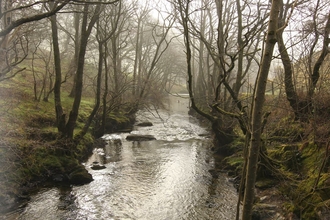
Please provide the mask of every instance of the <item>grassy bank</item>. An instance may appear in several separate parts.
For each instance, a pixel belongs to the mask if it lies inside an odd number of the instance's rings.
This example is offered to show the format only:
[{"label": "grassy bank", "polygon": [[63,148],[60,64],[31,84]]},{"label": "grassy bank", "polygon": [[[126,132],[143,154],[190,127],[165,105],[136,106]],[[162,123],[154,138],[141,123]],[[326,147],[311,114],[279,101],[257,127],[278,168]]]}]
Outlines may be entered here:
[{"label": "grassy bank", "polygon": [[[0,84],[0,181],[0,213],[6,211],[21,199],[26,199],[27,191],[34,187],[49,183],[54,184],[80,184],[90,182],[92,178],[80,163],[85,160],[91,152],[93,148],[95,139],[91,133],[87,133],[77,146],[69,141],[63,140],[59,137],[55,122],[55,110],[53,101],[51,96],[48,102],[34,100],[33,90],[31,89],[30,84],[23,76],[20,76]],[[94,103],[94,98],[84,98],[81,103],[80,112],[75,132],[78,132],[83,127],[85,120],[89,115],[92,110]],[[65,112],[69,112],[73,100],[64,92],[62,95],[62,103]],[[131,121],[126,117],[119,114],[115,114],[111,113],[110,117],[113,123],[117,117],[120,123]]]}]

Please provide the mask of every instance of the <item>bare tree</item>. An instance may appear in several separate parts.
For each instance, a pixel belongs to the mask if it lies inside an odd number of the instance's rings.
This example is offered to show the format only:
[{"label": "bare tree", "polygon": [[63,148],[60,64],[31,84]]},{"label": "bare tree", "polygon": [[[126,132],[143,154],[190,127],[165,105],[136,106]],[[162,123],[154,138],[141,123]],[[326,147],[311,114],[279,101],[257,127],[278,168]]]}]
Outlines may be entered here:
[{"label": "bare tree", "polygon": [[89,6],[87,3],[84,7],[84,13],[83,20],[82,29],[81,33],[83,34],[81,38],[80,47],[78,67],[76,72],[77,80],[75,89],[76,91],[75,97],[71,112],[67,124],[66,121],[61,102],[61,83],[62,79],[61,64],[57,30],[56,15],[53,15],[51,19],[52,26],[53,46],[54,52],[55,72],[56,74],[54,91],[55,109],[57,122],[57,126],[59,131],[62,135],[71,139],[73,138],[73,133],[78,115],[79,108],[81,99],[82,87],[82,83],[83,71],[85,59],[84,60],[87,44],[88,38],[97,19],[100,11],[100,5],[97,6],[94,13],[90,23],[87,23]]},{"label": "bare tree", "polygon": [[[118,25],[121,14],[122,3],[120,2],[118,6],[117,13],[110,13],[107,7],[102,10],[103,12],[97,22],[96,32],[96,38],[98,45],[98,64],[96,90],[95,99],[95,103],[94,107],[87,120],[83,128],[79,134],[78,133],[77,140],[83,136],[87,133],[88,129],[97,113],[101,104],[101,98],[102,80],[103,77],[104,81],[103,107],[102,116],[102,120],[101,129],[100,133],[104,134],[105,130],[105,125],[107,110],[108,81],[108,73],[107,68],[108,70],[107,60],[108,56],[107,49],[107,45],[115,33]],[[113,23],[108,21],[114,18],[115,18]],[[112,24],[109,29],[109,23]],[[110,12],[114,12],[114,10],[110,10]],[[105,69],[105,71],[102,70]]]},{"label": "bare tree", "polygon": [[73,17],[74,23],[74,54],[71,65],[72,65],[72,72],[71,72],[74,77],[73,84],[69,97],[74,97],[75,93],[75,82],[76,84],[75,71],[77,70],[78,58],[79,48],[80,36],[81,36],[80,32],[81,18],[81,14],[79,11],[81,7],[81,5],[74,5],[75,12],[74,13],[74,19]]},{"label": "bare tree", "polygon": [[262,121],[263,115],[263,109],[265,98],[266,85],[270,67],[272,60],[273,52],[277,39],[276,39],[278,28],[279,13],[281,9],[282,5],[282,0],[273,0],[271,4],[270,14],[267,33],[266,32],[265,46],[258,73],[256,84],[255,93],[253,99],[251,125],[251,137],[249,150],[249,154],[247,162],[246,180],[245,185],[242,219],[244,220],[248,220],[252,219],[252,210],[254,202],[255,194],[255,183],[257,174],[257,170],[259,154],[261,146]]},{"label": "bare tree", "polygon": [[0,81],[13,77],[18,73],[23,71],[25,69],[17,68],[17,65],[21,63],[25,59],[27,55],[27,39],[22,32],[22,29],[18,28],[27,23],[40,20],[44,18],[49,17],[53,15],[63,8],[71,0],[65,0],[60,3],[54,4],[52,8],[47,12],[43,6],[45,2],[41,1],[18,1],[14,2],[10,0],[0,1],[0,19],[1,23],[0,34]]},{"label": "bare tree", "polygon": [[135,96],[138,92],[139,94],[138,78],[141,72],[142,72],[141,67],[142,69],[142,48],[144,36],[144,28],[145,22],[148,18],[148,14],[150,13],[150,9],[148,8],[148,4],[146,4],[142,9],[138,10],[135,14],[137,21],[135,37],[135,56],[134,60],[133,79],[133,84],[132,95]]},{"label": "bare tree", "polygon": [[[315,93],[315,89],[320,76],[320,69],[328,53],[329,40],[330,20],[329,12],[326,12],[326,16],[319,16],[318,13],[322,13],[324,7],[326,8],[327,3],[323,3],[321,0],[315,1],[315,6],[308,8],[312,9],[308,18],[313,18],[310,20],[302,19],[299,13],[299,21],[302,21],[303,29],[301,39],[297,38],[295,42],[290,42],[291,46],[284,41],[285,35],[282,28],[277,32],[278,38],[278,47],[281,59],[284,69],[284,81],[286,96],[295,115],[295,119],[298,120],[307,121],[309,116],[313,110],[313,105],[312,100]],[[280,14],[280,23],[283,25],[288,25],[287,19],[295,16],[292,12],[292,7],[299,7],[299,10],[306,6],[303,4],[311,4],[307,1],[294,2],[285,4]],[[306,90],[306,96],[299,95],[296,86],[295,77],[297,77],[300,72],[306,73],[305,76]],[[290,55],[289,48],[295,51],[295,54]],[[300,52],[300,56],[298,53],[301,46],[305,50]],[[318,51],[320,51],[317,59],[315,58]]]},{"label": "bare tree", "polygon": [[[225,127],[226,124],[233,124],[237,120],[243,133],[247,133],[249,129],[248,114],[248,103],[244,103],[239,94],[241,86],[244,84],[245,77],[252,72],[251,67],[258,65],[258,51],[260,39],[259,38],[265,25],[267,6],[260,4],[256,4],[255,7],[248,7],[247,3],[241,6],[232,2],[215,1],[215,4],[206,0],[204,5],[193,5],[191,1],[175,1],[178,13],[181,14],[180,22],[184,23],[183,19],[187,19],[187,31],[184,35],[188,34],[196,37],[204,46],[199,45],[194,47],[194,40],[189,39],[189,46],[194,48],[199,54],[199,71],[198,78],[195,78],[193,60],[191,60],[191,77],[188,76],[188,84],[192,84],[191,93],[194,97],[192,103],[197,102],[191,106],[198,112],[211,120],[219,140],[231,140],[233,133],[233,126],[229,126]],[[206,89],[195,90],[194,85],[199,84],[206,84],[207,80],[212,85],[213,91],[210,91],[207,100],[205,98],[205,93],[199,95],[198,91],[205,91]],[[205,31],[205,27],[201,24],[202,30],[196,24],[196,20],[191,16],[204,9],[207,13],[199,13],[202,17],[198,19],[203,23],[208,16],[209,30]],[[241,24],[236,28],[237,21],[234,13],[241,8],[244,13],[244,19],[238,19]],[[192,8],[187,11],[187,15],[182,14],[181,10],[188,6]],[[204,33],[217,30],[213,35],[208,36]],[[207,63],[202,59],[206,53],[208,57]],[[196,110],[197,106],[203,106],[204,110]],[[211,113],[206,113],[205,108],[211,108]],[[192,49],[191,53],[192,59],[196,52]],[[206,101],[204,105],[199,100]],[[238,37],[236,32],[241,32]],[[204,88],[210,87],[209,85]]]}]

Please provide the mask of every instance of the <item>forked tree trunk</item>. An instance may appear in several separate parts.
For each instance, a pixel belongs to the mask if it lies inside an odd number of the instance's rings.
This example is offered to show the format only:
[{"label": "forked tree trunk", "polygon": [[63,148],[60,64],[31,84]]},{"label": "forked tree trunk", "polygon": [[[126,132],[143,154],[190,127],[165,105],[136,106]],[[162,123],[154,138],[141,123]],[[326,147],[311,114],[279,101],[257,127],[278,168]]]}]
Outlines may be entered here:
[{"label": "forked tree trunk", "polygon": [[74,139],[78,141],[87,133],[90,126],[100,106],[101,100],[101,88],[102,72],[104,56],[103,49],[103,42],[98,41],[98,51],[99,55],[98,60],[98,70],[97,77],[96,94],[96,98],[95,96],[96,101],[94,107],[87,120],[84,126],[77,136],[78,137]]},{"label": "forked tree trunk", "polygon": [[73,139],[73,134],[76,123],[78,116],[81,99],[82,95],[83,81],[84,67],[86,50],[89,36],[90,36],[92,29],[98,18],[101,8],[100,4],[96,6],[94,13],[91,19],[89,24],[87,24],[88,14],[89,5],[87,3],[84,7],[84,11],[81,32],[80,49],[79,51],[77,67],[76,76],[75,95],[74,100],[67,124],[66,125],[66,131],[65,136],[70,139]]},{"label": "forked tree trunk", "polygon": [[311,78],[311,82],[308,95],[309,100],[311,100],[314,94],[315,89],[320,76],[320,69],[326,57],[329,53],[330,35],[330,14],[329,12],[326,25],[324,31],[324,37],[323,44],[320,56],[318,58],[314,66]]}]

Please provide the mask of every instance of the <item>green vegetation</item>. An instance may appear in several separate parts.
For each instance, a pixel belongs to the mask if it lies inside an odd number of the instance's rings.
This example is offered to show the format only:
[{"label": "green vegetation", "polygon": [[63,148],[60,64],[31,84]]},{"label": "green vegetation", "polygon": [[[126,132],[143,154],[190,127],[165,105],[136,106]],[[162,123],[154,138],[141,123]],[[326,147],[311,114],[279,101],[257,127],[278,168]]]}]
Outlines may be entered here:
[{"label": "green vegetation", "polygon": [[[40,101],[35,101],[33,97],[33,91],[29,87],[29,77],[19,76],[0,84],[0,94],[1,98],[0,103],[0,167],[0,177],[1,181],[0,186],[0,212],[10,207],[11,203],[16,199],[23,198],[27,190],[32,187],[49,182],[56,183],[82,184],[91,181],[92,177],[81,164],[92,152],[94,140],[93,129],[88,133],[76,144],[60,137],[56,127],[54,103],[51,97],[48,102]],[[94,103],[94,98],[88,97],[83,99],[81,103],[80,112],[75,131],[77,134],[83,126],[93,107]],[[118,124],[130,125],[131,121],[127,116],[123,116],[123,113],[111,113],[108,117],[114,122]],[[72,103],[72,99],[68,97],[68,93],[64,91],[62,100],[64,109],[69,109]]]},{"label": "green vegetation", "polygon": [[[326,212],[330,199],[330,176],[329,172],[330,166],[330,153],[328,137],[329,130],[327,124],[330,124],[328,113],[314,116],[309,123],[295,121],[293,116],[284,109],[281,111],[277,111],[270,115],[268,120],[272,122],[267,124],[263,136],[263,142],[264,148],[259,159],[258,178],[257,176],[256,187],[260,195],[272,195],[273,201],[269,204],[277,204],[282,207],[287,216],[295,216],[301,219],[318,219]],[[232,147],[236,152],[223,160],[224,164],[230,175],[241,178],[244,162],[243,156],[244,142],[243,137],[234,141]],[[260,212],[264,204],[257,199],[256,202],[256,212]],[[275,188],[278,195],[274,196],[273,192]]]}]

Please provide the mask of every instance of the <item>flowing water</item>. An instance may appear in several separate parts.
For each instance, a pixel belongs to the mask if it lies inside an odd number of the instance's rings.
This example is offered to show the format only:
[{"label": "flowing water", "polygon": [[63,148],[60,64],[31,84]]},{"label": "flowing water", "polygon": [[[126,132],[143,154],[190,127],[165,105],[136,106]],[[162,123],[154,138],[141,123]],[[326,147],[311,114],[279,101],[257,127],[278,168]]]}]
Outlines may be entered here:
[{"label": "flowing water", "polygon": [[[104,149],[95,149],[93,156],[85,164],[87,170],[93,175],[94,181],[87,185],[64,188],[46,188],[33,195],[27,206],[14,212],[8,219],[41,219],[45,220],[70,219],[86,219],[90,220],[103,219],[143,219],[147,220],[212,219],[231,220],[235,218],[235,212],[237,197],[236,191],[224,175],[211,175],[209,171],[213,169],[216,162],[210,150],[212,146],[211,139],[206,136],[208,131],[198,124],[198,121],[187,114],[188,99],[174,97],[170,99],[170,110],[148,111],[141,112],[137,117],[138,121],[151,121],[154,126],[137,128],[131,133],[140,134],[149,134],[155,136],[155,141],[129,142],[125,140],[127,134],[123,133],[108,137],[122,138],[122,144],[109,143]],[[101,170],[94,170],[89,167],[95,162],[104,163],[106,168]]]}]

